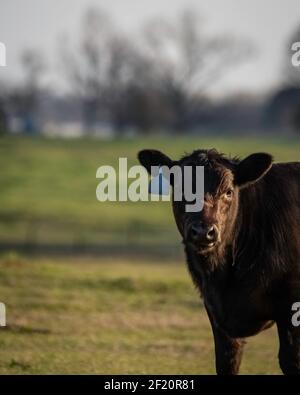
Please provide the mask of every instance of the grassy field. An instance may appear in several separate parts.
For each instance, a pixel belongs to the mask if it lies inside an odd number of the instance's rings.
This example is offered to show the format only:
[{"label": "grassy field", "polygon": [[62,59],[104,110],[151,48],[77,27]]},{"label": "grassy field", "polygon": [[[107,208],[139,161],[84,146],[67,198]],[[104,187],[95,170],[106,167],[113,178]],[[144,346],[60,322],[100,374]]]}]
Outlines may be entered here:
[{"label": "grassy field", "polygon": [[0,243],[8,242],[42,244],[99,244],[107,247],[125,244],[131,246],[178,245],[179,238],[173,221],[170,204],[166,202],[111,202],[101,203],[97,201],[95,193],[98,182],[96,175],[97,168],[102,165],[113,165],[117,167],[119,157],[127,157],[130,165],[138,163],[136,157],[138,150],[147,147],[161,149],[174,158],[199,147],[216,148],[228,154],[244,156],[255,151],[266,151],[272,153],[277,161],[300,160],[300,139],[295,137],[290,139],[268,137],[260,138],[243,138],[229,137],[225,138],[181,137],[174,138],[166,137],[123,139],[104,141],[93,139],[76,139],[72,140],[16,137],[0,138]]},{"label": "grassy field", "polygon": [[[0,259],[0,300],[6,303],[8,328],[0,328],[0,374],[78,373],[121,374],[195,374],[214,373],[213,343],[209,324],[202,305],[183,264],[175,262],[162,263],[153,261],[135,262],[123,260],[74,260],[70,261],[26,260],[10,255]],[[275,328],[249,339],[240,373],[249,374],[270,374],[279,373],[277,361],[277,341]]]},{"label": "grassy field", "polygon": [[[129,203],[98,203],[95,194],[97,184],[96,171],[100,165],[117,165],[119,157],[128,157],[129,165],[137,164],[136,155],[138,150],[144,148],[159,148],[174,158],[200,147],[214,147],[228,154],[244,156],[255,151],[266,151],[272,153],[277,161],[300,160],[300,138],[242,138],[160,137],[103,141],[92,139],[65,140],[17,137],[0,138],[0,247],[9,251],[14,244],[16,252],[19,245],[77,246],[86,245],[86,256],[66,257],[39,258],[39,254],[21,255],[5,252],[0,259],[0,301],[7,305],[7,329],[0,328],[0,373],[214,373],[212,335],[205,312],[184,266],[179,237],[172,216],[170,204],[165,202]],[[277,361],[277,338],[274,328],[249,340],[241,373],[279,373]],[[158,259],[154,252],[155,248],[160,252],[168,245],[166,259]],[[98,257],[92,257],[91,250],[92,245],[99,246]],[[143,252],[143,257],[137,254],[138,246]]]}]

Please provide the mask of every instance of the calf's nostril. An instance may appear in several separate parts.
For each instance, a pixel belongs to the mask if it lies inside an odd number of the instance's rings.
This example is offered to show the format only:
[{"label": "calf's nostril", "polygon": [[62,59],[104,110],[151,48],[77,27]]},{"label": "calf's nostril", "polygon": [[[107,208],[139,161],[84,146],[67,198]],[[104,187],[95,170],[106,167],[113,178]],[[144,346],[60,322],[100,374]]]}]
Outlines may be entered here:
[{"label": "calf's nostril", "polygon": [[208,229],[206,236],[208,240],[212,240],[214,239],[216,235],[216,231],[214,227],[212,227]]},{"label": "calf's nostril", "polygon": [[196,224],[198,225],[193,225],[191,226],[189,235],[193,241],[207,243],[215,242],[217,238],[217,230],[215,226],[204,226],[201,224]]}]

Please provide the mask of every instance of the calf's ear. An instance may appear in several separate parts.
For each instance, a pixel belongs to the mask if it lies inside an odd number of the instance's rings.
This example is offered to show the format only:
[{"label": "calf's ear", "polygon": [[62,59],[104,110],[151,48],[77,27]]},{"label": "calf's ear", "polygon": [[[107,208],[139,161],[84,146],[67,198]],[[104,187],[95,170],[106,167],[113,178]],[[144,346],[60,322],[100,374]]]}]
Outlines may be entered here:
[{"label": "calf's ear", "polygon": [[153,150],[147,149],[139,152],[138,155],[139,162],[145,167],[147,171],[151,174],[151,166],[159,166],[159,167],[163,166],[172,167],[173,163],[173,161],[167,156],[161,152],[157,150]]},{"label": "calf's ear", "polygon": [[235,173],[235,184],[241,187],[244,187],[250,184],[254,183],[260,179],[268,172],[272,165],[272,161],[273,159],[271,155],[266,153],[254,153],[247,157],[238,164]]}]

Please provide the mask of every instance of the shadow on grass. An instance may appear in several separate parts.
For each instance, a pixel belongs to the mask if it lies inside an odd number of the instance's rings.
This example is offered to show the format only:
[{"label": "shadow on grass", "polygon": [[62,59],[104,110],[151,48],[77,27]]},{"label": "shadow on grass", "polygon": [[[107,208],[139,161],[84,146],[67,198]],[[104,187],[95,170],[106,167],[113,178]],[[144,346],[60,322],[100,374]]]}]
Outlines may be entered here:
[{"label": "shadow on grass", "polygon": [[52,331],[48,329],[42,328],[34,328],[20,325],[12,324],[10,325],[8,325],[2,328],[1,331],[6,331],[19,334],[24,334],[28,335],[35,334],[43,334],[47,335],[51,333],[52,333]]},{"label": "shadow on grass", "polygon": [[42,244],[10,242],[5,243],[0,243],[0,253],[3,254],[13,251],[22,255],[47,256],[51,257],[64,256],[75,256],[110,257],[123,257],[133,258],[131,257],[154,259],[154,258],[167,259],[174,259],[178,260],[178,256],[184,258],[183,249],[180,244],[157,244],[147,245],[145,244],[133,245],[99,244],[90,244],[86,243],[82,244]]}]

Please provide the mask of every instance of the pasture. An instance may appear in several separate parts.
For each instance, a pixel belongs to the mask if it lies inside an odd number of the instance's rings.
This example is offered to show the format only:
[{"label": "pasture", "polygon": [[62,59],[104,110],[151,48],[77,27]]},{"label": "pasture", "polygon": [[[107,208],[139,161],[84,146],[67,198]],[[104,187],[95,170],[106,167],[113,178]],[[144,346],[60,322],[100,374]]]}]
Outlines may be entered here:
[{"label": "pasture", "polygon": [[176,158],[197,148],[216,148],[227,154],[244,156],[255,151],[266,151],[272,153],[277,161],[300,160],[300,139],[295,137],[289,139],[269,137],[259,138],[215,137],[211,138],[191,137],[150,137],[104,141],[91,138],[71,140],[17,137],[0,138],[0,243],[24,244],[29,246],[48,245],[62,246],[66,245],[101,246],[106,253],[114,252],[116,244],[119,248],[124,246],[130,249],[140,247],[150,252],[161,251],[167,247],[178,247],[179,239],[174,223],[169,202],[109,202],[101,203],[96,200],[96,188],[99,181],[96,177],[96,169],[102,165],[113,165],[117,170],[119,157],[127,157],[129,166],[138,163],[136,156],[138,151],[143,148],[154,148],[159,149]]},{"label": "pasture", "polygon": [[[214,147],[228,154],[243,156],[256,151],[264,151],[272,153],[276,161],[300,160],[300,139],[296,137],[284,138],[267,137],[259,138],[150,137],[104,141],[91,138],[68,140],[12,136],[0,138],[0,301],[7,305],[7,328],[0,328],[0,374],[18,373],[138,373],[185,374],[214,373],[212,336],[206,314],[185,267],[179,239],[169,202],[97,202],[95,194],[97,184],[96,171],[100,165],[118,165],[118,157],[128,157],[129,165],[137,164],[136,155],[141,148],[158,148],[174,158],[199,147],[206,148]],[[240,373],[255,374],[273,374],[280,373],[277,361],[277,329],[273,328],[248,341]]]},{"label": "pasture", "polygon": [[[0,260],[0,296],[7,306],[7,329],[0,328],[0,374],[82,373],[105,374],[214,374],[213,355],[213,342],[210,327],[202,305],[182,262],[130,261],[125,259],[109,260],[76,259],[51,261],[47,260],[28,260],[10,254]],[[249,340],[240,373],[259,374],[279,373],[277,361],[277,342],[275,328]]]}]

